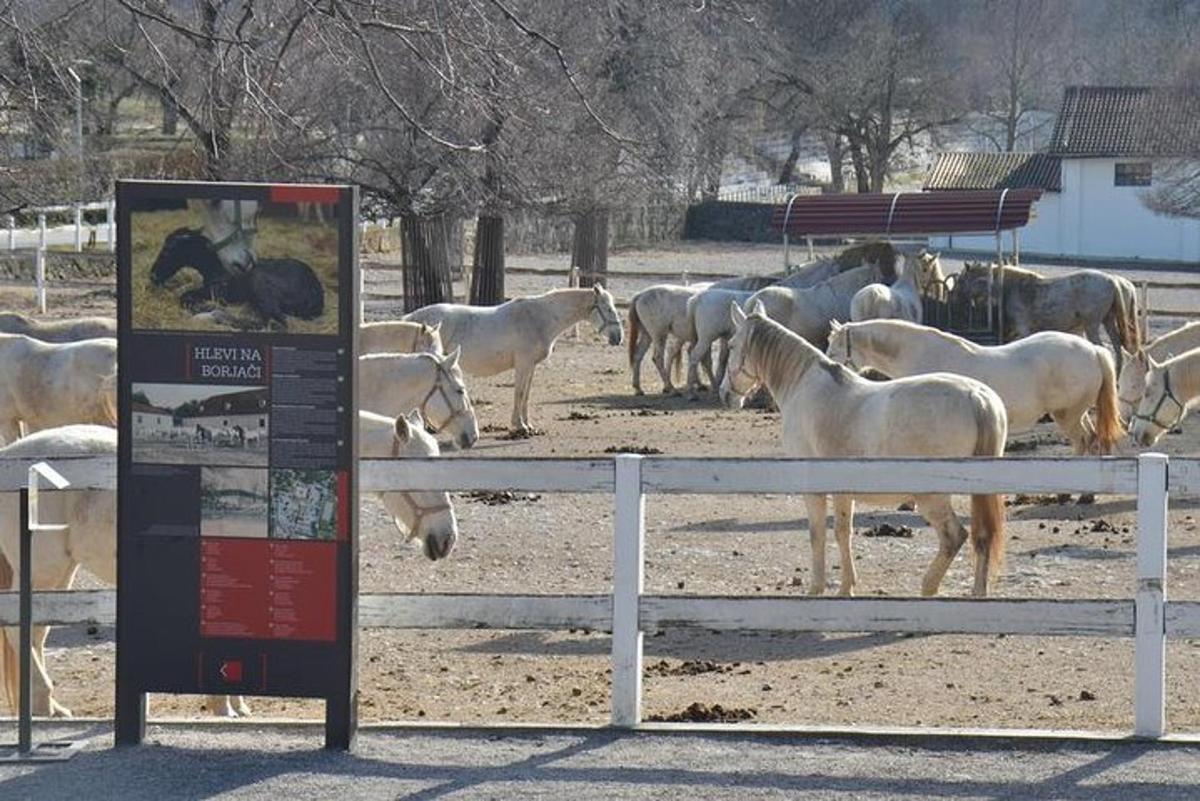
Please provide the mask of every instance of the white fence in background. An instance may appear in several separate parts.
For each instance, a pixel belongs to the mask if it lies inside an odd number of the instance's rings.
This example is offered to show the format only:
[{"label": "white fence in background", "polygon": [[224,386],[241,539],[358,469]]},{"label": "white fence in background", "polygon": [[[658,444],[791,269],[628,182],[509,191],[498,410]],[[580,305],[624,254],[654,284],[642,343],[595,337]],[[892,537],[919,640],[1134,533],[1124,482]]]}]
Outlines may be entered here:
[{"label": "white fence in background", "polygon": [[[612,724],[621,727],[637,726],[641,719],[642,633],[669,628],[733,631],[884,632],[1133,638],[1135,651],[1134,704],[1136,736],[1155,738],[1166,733],[1165,687],[1167,639],[1200,637],[1200,603],[1166,601],[1167,508],[1169,493],[1200,494],[1200,460],[1145,454],[1137,458],[912,460],[691,459],[625,455],[602,459],[495,459],[471,458],[361,461],[361,490],[500,490],[613,494],[615,498],[613,588],[611,594],[587,595],[475,594],[377,594],[360,596],[360,625],[381,628],[557,629],[580,628],[612,632]],[[948,493],[1083,492],[1137,496],[1137,581],[1130,598],[1086,600],[753,597],[656,595],[643,592],[644,504],[646,494],[803,493],[808,492]],[[35,593],[34,620],[43,624],[112,624],[115,618],[113,591]],[[113,488],[115,469],[113,458],[61,459],[52,464],[77,487]],[[0,491],[22,487],[29,461],[1,461]],[[0,593],[0,625],[15,625],[18,607],[16,593]]]},{"label": "white fence in background", "polygon": [[[46,253],[48,247],[72,244],[75,252],[83,252],[85,243],[84,230],[90,229],[89,245],[104,242],[109,252],[115,251],[116,241],[115,199],[107,201],[40,207],[31,210],[37,214],[37,227],[32,229],[17,229],[14,215],[7,215],[7,249],[11,252],[20,249],[33,249],[35,253],[35,274],[36,300],[39,313],[45,314],[47,310]],[[73,224],[65,226],[47,227],[47,215],[73,213]],[[105,210],[105,223],[101,225],[85,225],[83,218],[84,211]]]}]

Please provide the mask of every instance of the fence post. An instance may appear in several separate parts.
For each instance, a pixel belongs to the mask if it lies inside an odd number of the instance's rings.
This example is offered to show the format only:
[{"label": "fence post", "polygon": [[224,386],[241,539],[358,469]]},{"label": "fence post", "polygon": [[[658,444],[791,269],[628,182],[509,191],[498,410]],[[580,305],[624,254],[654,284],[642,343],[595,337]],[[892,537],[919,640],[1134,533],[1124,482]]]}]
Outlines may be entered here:
[{"label": "fence post", "polygon": [[36,300],[39,314],[45,314],[47,310],[46,285],[46,252],[44,247],[39,247],[35,254]]},{"label": "fence post", "polygon": [[622,454],[615,457],[614,573],[613,578],[612,634],[612,725],[631,729],[641,721],[642,650],[643,638],[639,621],[640,597],[643,589],[644,517],[644,499],[641,479],[642,455]]},{"label": "fence post", "polygon": [[1135,599],[1135,673],[1134,678],[1135,736],[1157,739],[1165,733],[1165,699],[1166,643],[1165,620],[1168,492],[1167,485],[1168,456],[1160,453],[1145,453],[1138,456],[1138,494],[1137,587]]},{"label": "fence post", "polygon": [[47,245],[46,216],[44,213],[39,213],[37,218],[39,231],[38,248],[40,250],[44,250]]},{"label": "fence post", "polygon": [[74,239],[75,252],[82,252],[83,246],[83,211],[81,203],[75,203],[74,210],[75,238]]},{"label": "fence post", "polygon": [[15,230],[16,221],[15,216],[11,214],[7,216],[8,226],[8,250],[11,251],[15,250],[16,244],[16,228]]},{"label": "fence post", "polygon": [[116,246],[116,211],[115,200],[108,200],[106,212],[107,218],[107,238],[108,248],[110,252],[115,252]]}]

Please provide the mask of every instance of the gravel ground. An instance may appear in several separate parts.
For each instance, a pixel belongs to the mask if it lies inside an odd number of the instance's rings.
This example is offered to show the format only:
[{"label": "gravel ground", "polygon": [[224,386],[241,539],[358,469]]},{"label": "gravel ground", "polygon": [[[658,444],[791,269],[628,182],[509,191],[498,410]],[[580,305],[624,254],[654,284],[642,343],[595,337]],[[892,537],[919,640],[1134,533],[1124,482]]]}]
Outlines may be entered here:
[{"label": "gravel ground", "polygon": [[[1113,742],[1052,742],[951,738],[827,738],[725,734],[621,734],[609,731],[373,731],[361,733],[353,755],[321,751],[319,730],[273,729],[268,733],[245,725],[232,730],[151,728],[145,748],[111,749],[111,735],[98,727],[86,732],[87,748],[67,763],[0,767],[0,798],[146,801],[206,799],[406,799],[410,801],[440,799],[728,799],[1018,799],[1100,801],[1177,801],[1193,797],[1200,778],[1200,747]],[[63,728],[63,736],[79,735]]]},{"label": "gravel ground", "polygon": [[[1070,728],[1127,731],[1132,725],[1132,642],[1068,638],[783,634],[719,634],[667,631],[647,635],[644,706],[647,716],[733,716],[753,722],[779,724]],[[547,722],[602,723],[609,718],[608,636],[595,632],[365,631],[360,652],[361,717],[366,721]],[[580,339],[564,338],[534,379],[531,413],[544,435],[518,441],[503,439],[512,397],[511,374],[469,382],[484,433],[472,456],[584,456],[634,446],[673,455],[779,455],[780,416],[766,411],[725,411],[710,400],[692,403],[677,397],[632,397],[624,348],[607,347],[583,325]],[[558,495],[489,499],[455,495],[461,538],[453,556],[433,564],[403,544],[375,501],[363,503],[362,588],[367,591],[604,593],[611,587],[611,497]],[[652,496],[647,505],[646,591],[677,594],[804,595],[809,585],[809,552],[800,499],[761,496]],[[1102,497],[1086,508],[1042,498],[1009,498],[1010,557],[994,593],[1005,598],[1129,598],[1133,595],[1136,524],[1131,498]],[[936,540],[921,518],[894,509],[865,507],[855,521],[859,534],[878,533],[883,525],[913,527],[913,537],[857,536],[854,544],[864,595],[915,595]],[[111,715],[113,632],[58,629],[51,636],[48,661],[60,701],[83,716]],[[765,271],[779,268],[779,247],[686,245],[674,250],[616,254],[613,271]],[[1173,501],[1169,595],[1174,601],[1200,598],[1200,543],[1193,498]],[[1200,731],[1200,705],[1192,678],[1200,669],[1200,642],[1174,641],[1169,645],[1168,703],[1172,731]],[[261,699],[252,702],[259,716],[316,717],[321,707],[311,700]],[[1019,455],[1061,455],[1068,451],[1051,426],[1013,438],[1031,447]],[[112,300],[96,293],[72,299],[64,294],[51,299],[54,312],[102,312]],[[1200,441],[1200,425],[1193,419],[1161,445],[1171,454],[1194,454]],[[198,698],[154,696],[153,714],[203,715]],[[970,561],[960,555],[941,589],[946,596],[965,596],[970,588]],[[513,275],[509,293],[543,290],[563,279]],[[515,266],[565,267],[566,256],[513,258]],[[831,546],[831,574],[836,581],[838,559]],[[656,386],[647,363],[644,376],[649,391]]]}]

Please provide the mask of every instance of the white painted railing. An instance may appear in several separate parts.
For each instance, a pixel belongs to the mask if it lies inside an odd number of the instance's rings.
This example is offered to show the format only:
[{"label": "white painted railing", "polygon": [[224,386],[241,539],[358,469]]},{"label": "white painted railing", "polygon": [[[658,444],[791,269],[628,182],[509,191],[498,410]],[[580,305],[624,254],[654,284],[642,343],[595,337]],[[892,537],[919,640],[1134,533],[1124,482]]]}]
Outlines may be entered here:
[{"label": "white painted railing", "polygon": [[[612,724],[627,727],[641,722],[642,633],[669,628],[735,631],[891,632],[1135,638],[1134,706],[1136,736],[1159,737],[1165,733],[1165,646],[1168,638],[1200,637],[1200,602],[1168,602],[1165,589],[1168,493],[1200,495],[1200,461],[1147,453],[1135,459],[803,460],[688,459],[626,455],[603,459],[482,459],[362,460],[360,476],[362,490],[501,490],[614,494],[615,500],[613,589],[611,595],[372,594],[360,596],[360,622],[364,627],[490,629],[587,629],[612,631]],[[1081,492],[1137,496],[1137,582],[1129,599],[1092,600],[740,597],[649,595],[643,589],[644,499],[650,493],[791,493],[842,492],[1048,493]],[[112,623],[116,617],[112,591],[35,593],[34,620],[43,624]],[[113,488],[113,459],[64,459],[53,464],[78,487]],[[30,462],[0,462],[0,491],[19,487]],[[18,612],[15,593],[0,594],[0,624],[12,625]]]},{"label": "white painted railing", "polygon": [[[113,252],[116,246],[116,225],[115,200],[79,204],[39,207],[31,210],[37,214],[37,227],[30,229],[16,229],[15,216],[7,216],[7,250],[12,251],[19,249],[33,249],[35,253],[35,282],[36,300],[39,313],[45,314],[47,310],[46,252],[49,246],[73,243],[74,252],[82,252],[84,248],[84,231],[86,227],[83,221],[83,211],[105,210],[107,222],[102,226],[92,226],[96,242],[106,241],[108,251]],[[62,213],[73,212],[73,225],[47,229],[47,214]]]}]

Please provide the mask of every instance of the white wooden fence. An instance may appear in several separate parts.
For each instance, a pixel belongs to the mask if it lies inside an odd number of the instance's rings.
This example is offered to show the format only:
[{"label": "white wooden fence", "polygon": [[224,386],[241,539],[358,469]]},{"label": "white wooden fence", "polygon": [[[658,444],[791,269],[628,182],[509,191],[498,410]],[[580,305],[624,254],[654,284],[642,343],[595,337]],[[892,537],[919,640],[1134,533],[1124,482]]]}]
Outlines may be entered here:
[{"label": "white wooden fence", "polygon": [[[100,202],[78,203],[67,205],[39,207],[32,210],[37,216],[37,226],[33,229],[17,229],[12,214],[7,217],[7,249],[11,252],[20,249],[34,249],[36,298],[39,313],[45,314],[47,310],[46,265],[46,250],[51,245],[73,244],[74,252],[82,252],[84,248],[84,228],[92,227],[96,242],[106,241],[108,251],[115,251],[116,233],[115,199]],[[47,229],[47,214],[73,213],[73,225]],[[83,212],[105,210],[107,219],[104,226],[86,226],[83,221]],[[74,238],[68,243],[69,236]]]},{"label": "white wooden fence", "polygon": [[[362,490],[500,490],[613,494],[615,498],[613,591],[602,595],[383,594],[360,596],[360,624],[367,628],[588,629],[612,632],[612,723],[629,728],[641,722],[642,632],[673,628],[731,631],[887,632],[1134,638],[1135,654],[1134,703],[1136,736],[1155,738],[1165,734],[1165,651],[1167,638],[1200,638],[1200,602],[1168,602],[1166,588],[1167,505],[1169,493],[1200,495],[1200,460],[1145,454],[1137,458],[950,460],[767,460],[664,458],[626,455],[603,459],[482,459],[362,460]],[[651,595],[643,590],[644,502],[647,493],[803,493],[807,492],[1094,493],[1137,496],[1137,583],[1128,599],[1090,600],[738,597]],[[34,622],[46,624],[112,624],[115,619],[113,591],[35,593]],[[80,458],[52,463],[77,487],[113,488],[114,459]],[[29,462],[0,462],[0,491],[23,485]],[[0,593],[0,624],[13,625],[17,619],[16,593]]]}]

